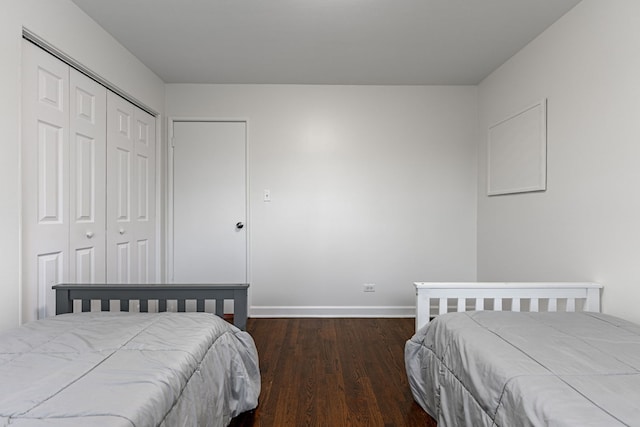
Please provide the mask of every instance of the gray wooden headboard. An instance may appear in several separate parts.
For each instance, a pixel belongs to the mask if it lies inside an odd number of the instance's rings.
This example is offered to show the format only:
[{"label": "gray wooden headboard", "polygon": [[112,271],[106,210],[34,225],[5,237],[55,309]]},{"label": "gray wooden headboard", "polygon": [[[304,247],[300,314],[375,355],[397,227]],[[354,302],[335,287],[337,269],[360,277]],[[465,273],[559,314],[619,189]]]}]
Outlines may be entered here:
[{"label": "gray wooden headboard", "polygon": [[148,301],[158,301],[158,311],[167,311],[167,301],[177,301],[177,311],[182,312],[186,311],[186,300],[196,300],[196,311],[204,311],[206,300],[215,300],[215,314],[222,318],[224,314],[223,308],[225,300],[234,300],[233,323],[240,329],[245,330],[248,315],[247,298],[249,284],[243,283],[241,284],[59,284],[52,287],[56,293],[56,314],[73,313],[74,300],[82,300],[82,311],[91,311],[91,300],[101,300],[101,311],[110,311],[110,300],[120,300],[120,311],[129,311],[129,300],[138,300],[140,304],[140,312],[148,312]]}]

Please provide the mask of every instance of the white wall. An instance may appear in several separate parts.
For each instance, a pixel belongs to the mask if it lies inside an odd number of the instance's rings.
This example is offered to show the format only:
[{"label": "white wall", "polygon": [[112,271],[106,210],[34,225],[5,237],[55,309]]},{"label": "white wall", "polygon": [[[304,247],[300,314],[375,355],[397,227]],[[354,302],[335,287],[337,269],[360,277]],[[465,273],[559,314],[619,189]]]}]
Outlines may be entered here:
[{"label": "white wall", "polygon": [[[475,87],[418,87],[251,85],[166,85],[166,115],[178,117],[248,118],[250,186],[251,292],[252,315],[276,313],[292,314],[412,314],[414,301],[413,280],[474,280],[476,269],[476,164],[477,116]],[[363,283],[376,283],[376,293],[362,293]],[[264,189],[271,189],[272,201],[264,204],[261,197]],[[331,307],[316,312],[309,307]]]},{"label": "white wall", "polygon": [[[536,281],[540,280],[595,281],[604,283],[603,306],[605,312],[640,321],[640,212],[640,3],[636,0],[584,0],[479,85],[481,144],[479,153],[478,230],[478,280]],[[486,197],[486,131],[488,126],[542,98],[548,98],[548,188],[547,192],[491,197]]]},{"label": "white wall", "polygon": [[0,51],[2,55],[0,67],[0,128],[4,131],[0,141],[0,193],[1,197],[0,222],[0,324],[0,331],[19,324],[20,268],[20,179],[19,160],[20,138],[20,78],[22,26],[27,28],[96,73],[150,107],[161,113],[164,106],[164,86],[162,81],[142,64],[69,0],[8,0],[2,2],[2,12],[0,16]]}]

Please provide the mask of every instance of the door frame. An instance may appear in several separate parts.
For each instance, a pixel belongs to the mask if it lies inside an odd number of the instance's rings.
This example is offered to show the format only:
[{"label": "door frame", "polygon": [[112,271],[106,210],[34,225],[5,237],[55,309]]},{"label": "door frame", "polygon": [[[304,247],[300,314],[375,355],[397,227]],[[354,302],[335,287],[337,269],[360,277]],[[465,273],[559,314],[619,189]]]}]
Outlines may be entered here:
[{"label": "door frame", "polygon": [[249,120],[244,118],[191,117],[168,116],[167,143],[167,194],[166,215],[167,221],[165,226],[166,236],[165,267],[166,283],[174,283],[174,143],[174,124],[177,122],[224,122],[245,123],[245,160],[244,164],[245,168],[245,216],[248,226],[246,227],[245,256],[246,261],[245,272],[247,283],[251,283],[251,266],[250,249],[251,233],[250,200],[249,149]]}]

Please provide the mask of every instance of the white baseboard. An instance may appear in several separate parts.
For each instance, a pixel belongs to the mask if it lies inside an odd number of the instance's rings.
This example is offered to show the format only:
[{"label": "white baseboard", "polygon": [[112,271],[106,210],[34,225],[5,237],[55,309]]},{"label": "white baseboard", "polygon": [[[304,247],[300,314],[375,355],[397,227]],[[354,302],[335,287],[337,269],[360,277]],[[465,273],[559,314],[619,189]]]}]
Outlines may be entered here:
[{"label": "white baseboard", "polygon": [[384,318],[411,318],[415,317],[415,307],[411,306],[251,306],[249,312],[249,316],[255,318],[285,318],[308,317],[347,318],[373,318],[377,317]]}]

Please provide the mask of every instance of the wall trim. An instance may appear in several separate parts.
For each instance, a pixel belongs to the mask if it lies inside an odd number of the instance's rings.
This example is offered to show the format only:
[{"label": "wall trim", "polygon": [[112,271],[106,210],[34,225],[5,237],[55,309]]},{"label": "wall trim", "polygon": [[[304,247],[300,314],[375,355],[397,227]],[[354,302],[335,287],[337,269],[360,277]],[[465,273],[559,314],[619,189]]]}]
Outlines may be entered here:
[{"label": "wall trim", "polygon": [[251,306],[249,312],[249,317],[258,318],[268,318],[283,317],[287,318],[306,317],[347,318],[370,317],[393,318],[415,318],[415,306]]}]

